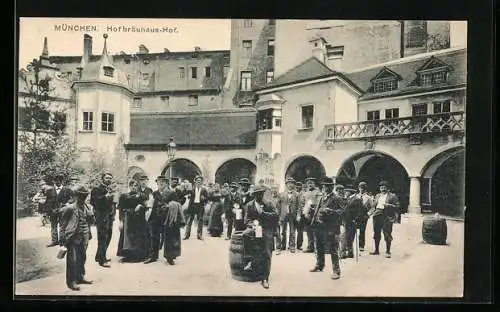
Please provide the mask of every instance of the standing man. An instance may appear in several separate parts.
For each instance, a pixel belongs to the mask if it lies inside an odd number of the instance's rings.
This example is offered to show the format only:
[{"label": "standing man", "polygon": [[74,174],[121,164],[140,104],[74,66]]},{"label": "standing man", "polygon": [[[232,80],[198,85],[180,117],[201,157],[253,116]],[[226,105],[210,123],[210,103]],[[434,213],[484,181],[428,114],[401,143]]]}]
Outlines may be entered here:
[{"label": "standing man", "polygon": [[385,258],[391,258],[391,243],[393,239],[392,234],[393,223],[397,220],[397,213],[400,208],[399,198],[393,193],[389,192],[388,181],[381,181],[379,184],[380,192],[375,196],[374,203],[374,210],[372,210],[374,234],[375,250],[369,254],[374,255],[379,255],[379,245],[381,238],[381,231],[384,235],[384,239],[386,243],[386,249]]},{"label": "standing man", "polygon": [[[247,228],[243,233],[244,240],[249,241],[251,237],[255,237],[254,244],[257,256],[245,266],[244,270],[261,270],[263,278],[260,283],[265,289],[269,289],[269,278],[271,266],[271,261],[274,243],[273,242],[274,232],[278,219],[277,213],[275,212],[273,207],[269,203],[264,203],[263,198],[266,188],[261,186],[256,186],[253,192],[254,199],[249,202],[245,205],[245,210],[246,212],[244,222],[247,226]],[[258,237],[256,234],[257,227],[262,228],[262,237]]]},{"label": "standing man", "polygon": [[96,223],[98,244],[95,257],[95,261],[99,263],[100,266],[108,268],[111,266],[107,263],[111,260],[106,257],[106,253],[111,240],[113,223],[116,211],[116,204],[114,201],[114,191],[111,186],[113,175],[110,173],[106,172],[101,175],[101,184],[91,190],[90,199],[90,204],[94,207]]},{"label": "standing man", "polygon": [[234,219],[234,215],[233,211],[234,207],[234,204],[238,202],[238,184],[234,182],[230,184],[230,189],[224,200],[223,204],[225,217],[227,222],[227,227],[226,240],[230,240],[231,238],[233,227]]},{"label": "standing man", "polygon": [[311,218],[315,236],[316,264],[309,272],[320,272],[324,269],[325,263],[325,247],[328,247],[328,251],[331,255],[332,267],[333,268],[332,279],[340,279],[340,269],[338,249],[341,219],[343,210],[341,204],[340,199],[333,191],[334,181],[330,178],[325,178],[322,184],[325,191],[319,202],[315,210],[310,210],[312,215]]},{"label": "standing man", "polygon": [[250,182],[248,178],[241,178],[239,182],[239,188],[238,192],[237,203],[238,209],[241,209],[241,214],[240,219],[237,219],[237,216],[235,215],[234,225],[234,229],[238,231],[243,231],[246,227],[244,224],[244,217],[246,212],[244,209],[245,205],[253,199],[252,194],[250,190]]},{"label": "standing man", "polygon": [[363,208],[358,217],[356,222],[359,229],[359,248],[362,253],[364,251],[365,243],[366,230],[367,224],[369,217],[368,213],[373,207],[374,199],[372,195],[368,193],[368,186],[366,182],[362,181],[358,184],[358,189],[359,193],[356,195],[361,198],[363,204]]},{"label": "standing man", "polygon": [[305,228],[307,236],[308,243],[305,252],[308,253],[314,253],[314,232],[310,225],[312,220],[310,218],[310,210],[316,207],[322,194],[316,184],[317,182],[316,178],[312,177],[308,177],[306,180],[306,185],[307,189],[303,195],[303,206],[301,206],[301,222]]},{"label": "standing man", "polygon": [[71,200],[72,196],[72,192],[70,188],[66,187],[63,183],[64,178],[61,174],[57,174],[54,179],[54,193],[50,194],[54,197],[53,208],[50,214],[51,228],[51,232],[52,242],[47,246],[50,247],[59,245],[60,234],[58,229],[60,216],[60,211],[63,206]]},{"label": "standing man", "polygon": [[145,264],[153,263],[157,261],[159,256],[160,243],[160,235],[162,228],[162,224],[164,220],[164,212],[161,210],[163,205],[166,203],[165,199],[167,194],[174,191],[168,189],[168,181],[166,177],[162,176],[159,176],[155,179],[158,186],[158,189],[152,193],[153,197],[153,204],[150,216],[148,221],[149,241],[148,256],[144,263]]},{"label": "standing man", "polygon": [[344,213],[343,222],[345,229],[345,242],[344,242],[342,258],[354,258],[353,245],[357,229],[356,222],[363,209],[363,203],[361,198],[356,195],[356,189],[346,188],[344,192],[346,200],[346,205]]},{"label": "standing man", "polygon": [[203,240],[202,234],[203,226],[203,221],[204,209],[208,199],[208,195],[207,190],[202,184],[203,178],[199,175],[194,178],[195,185],[191,193],[191,202],[188,213],[188,219],[184,238],[182,239],[186,240],[190,238],[191,227],[195,217],[197,221],[197,237],[199,240]]},{"label": "standing man", "polygon": [[85,201],[89,193],[83,186],[75,190],[76,201],[61,208],[61,245],[67,248],[66,263],[66,285],[72,290],[77,291],[81,288],[76,284],[92,284],[92,281],[84,279],[85,273],[86,252],[89,240],[92,238],[90,229],[90,225],[94,219],[91,211],[85,203]]},{"label": "standing man", "polygon": [[297,214],[299,209],[299,195],[295,188],[295,180],[292,178],[287,178],[285,183],[287,190],[281,193],[280,197],[279,206],[279,220],[281,232],[281,241],[279,247],[281,251],[286,250],[287,242],[286,236],[288,227],[289,229],[289,237],[288,246],[291,253],[295,253],[296,243],[295,239],[296,237]]}]

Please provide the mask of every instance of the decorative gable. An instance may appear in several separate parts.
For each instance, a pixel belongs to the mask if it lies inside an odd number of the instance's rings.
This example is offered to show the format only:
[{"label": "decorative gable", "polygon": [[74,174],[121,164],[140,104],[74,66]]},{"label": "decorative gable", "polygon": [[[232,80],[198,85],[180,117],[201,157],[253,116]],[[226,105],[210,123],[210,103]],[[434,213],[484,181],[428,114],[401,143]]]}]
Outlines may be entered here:
[{"label": "decorative gable", "polygon": [[423,66],[419,69],[418,68],[417,73],[426,72],[426,71],[445,70],[449,70],[453,69],[447,64],[434,56],[431,56],[431,58],[425,62]]},{"label": "decorative gable", "polygon": [[400,80],[403,78],[398,74],[386,67],[384,67],[379,71],[377,75],[370,80],[372,84],[369,91],[377,93],[390,91],[398,89],[398,85]]},{"label": "decorative gable", "polygon": [[446,83],[448,79],[448,73],[453,69],[450,65],[433,56],[423,64],[424,65],[417,70],[417,79],[413,84],[424,86],[436,85],[439,84]]}]

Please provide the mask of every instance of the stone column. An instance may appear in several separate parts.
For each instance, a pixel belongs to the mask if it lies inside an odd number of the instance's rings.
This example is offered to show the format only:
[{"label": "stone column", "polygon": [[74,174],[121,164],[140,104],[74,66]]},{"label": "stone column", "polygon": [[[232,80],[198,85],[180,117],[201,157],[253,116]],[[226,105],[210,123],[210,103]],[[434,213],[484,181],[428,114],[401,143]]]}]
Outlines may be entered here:
[{"label": "stone column", "polygon": [[410,188],[409,201],[408,214],[416,215],[417,214],[421,214],[420,197],[420,177],[411,177],[410,180]]}]

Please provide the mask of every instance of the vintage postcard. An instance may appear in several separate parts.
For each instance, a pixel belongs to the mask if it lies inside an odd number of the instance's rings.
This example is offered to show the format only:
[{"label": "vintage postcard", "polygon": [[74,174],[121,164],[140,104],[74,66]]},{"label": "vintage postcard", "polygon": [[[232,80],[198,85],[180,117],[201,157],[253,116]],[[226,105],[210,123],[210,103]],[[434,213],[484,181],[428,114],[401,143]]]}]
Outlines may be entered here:
[{"label": "vintage postcard", "polygon": [[19,26],[19,68],[17,84],[17,196],[15,260],[15,295],[174,296],[397,297],[462,297],[464,288],[465,126],[467,75],[467,21],[388,20],[184,19],[40,18],[21,18]]}]

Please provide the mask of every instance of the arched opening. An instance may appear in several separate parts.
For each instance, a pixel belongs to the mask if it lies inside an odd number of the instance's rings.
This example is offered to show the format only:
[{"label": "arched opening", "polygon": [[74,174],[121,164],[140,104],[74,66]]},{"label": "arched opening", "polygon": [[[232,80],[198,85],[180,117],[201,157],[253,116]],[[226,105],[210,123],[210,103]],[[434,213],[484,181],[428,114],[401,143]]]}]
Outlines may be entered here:
[{"label": "arched opening", "polygon": [[294,178],[297,181],[303,182],[308,177],[313,177],[320,181],[326,176],[326,171],[322,163],[316,158],[312,156],[301,156],[294,160],[288,167],[285,174],[285,178],[290,177]]},{"label": "arched opening", "polygon": [[133,179],[137,180],[141,177],[140,176],[146,175],[145,171],[141,168],[136,166],[132,166],[130,167],[129,167],[127,176],[129,181],[130,180]]},{"label": "arched opening", "polygon": [[438,155],[431,160],[425,167],[422,174],[421,185],[421,203],[423,207],[427,207],[427,210],[449,216],[458,217],[463,217],[465,204],[465,152],[462,147],[457,149],[449,150]]},{"label": "arched opening", "polygon": [[192,182],[196,176],[201,174],[200,168],[193,162],[188,159],[180,158],[181,159],[176,159],[166,165],[161,174],[162,175],[168,178],[173,177],[178,177],[182,180],[186,179]]},{"label": "arched opening", "polygon": [[222,164],[217,170],[215,176],[215,182],[221,184],[225,183],[238,182],[242,178],[248,178],[251,183],[254,184],[255,175],[256,171],[256,166],[250,161],[246,159],[238,158],[229,160]]},{"label": "arched opening", "polygon": [[336,183],[348,186],[356,187],[357,183],[364,180],[368,185],[368,191],[374,195],[378,193],[379,189],[378,185],[380,181],[384,180],[388,182],[392,192],[398,196],[401,207],[401,213],[407,212],[409,200],[409,188],[410,186],[408,173],[401,163],[389,155],[378,152],[374,152],[370,151],[354,155],[344,162],[339,171],[336,177]]}]

